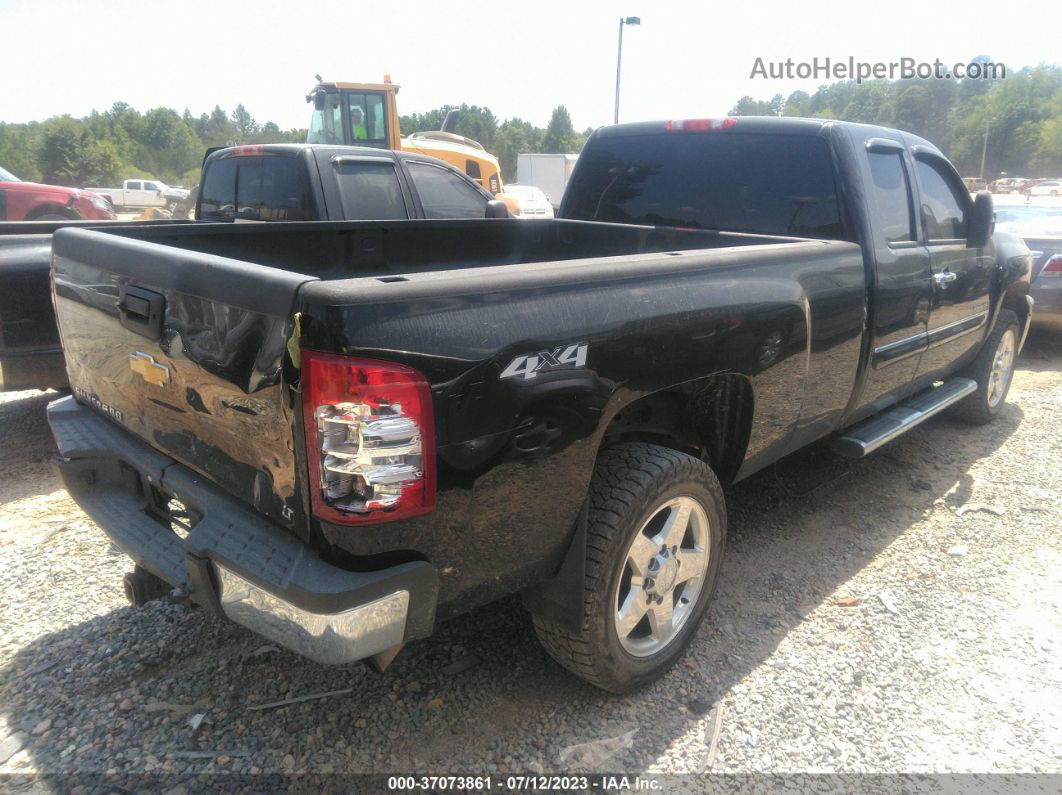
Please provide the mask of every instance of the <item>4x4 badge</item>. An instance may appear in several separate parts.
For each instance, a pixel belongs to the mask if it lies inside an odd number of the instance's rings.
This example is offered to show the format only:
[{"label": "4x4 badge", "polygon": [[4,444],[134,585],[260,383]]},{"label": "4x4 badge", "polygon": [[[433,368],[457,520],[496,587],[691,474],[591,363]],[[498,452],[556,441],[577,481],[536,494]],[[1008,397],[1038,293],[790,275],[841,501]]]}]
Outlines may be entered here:
[{"label": "4x4 badge", "polygon": [[169,368],[155,361],[154,356],[138,351],[130,354],[129,359],[130,369],[141,376],[147,382],[160,387],[168,385],[170,378]]},{"label": "4x4 badge", "polygon": [[565,345],[548,351],[540,351],[536,354],[519,356],[513,359],[500,375],[502,379],[511,377],[522,376],[526,380],[533,379],[541,372],[585,367],[588,353],[588,345],[583,343]]}]

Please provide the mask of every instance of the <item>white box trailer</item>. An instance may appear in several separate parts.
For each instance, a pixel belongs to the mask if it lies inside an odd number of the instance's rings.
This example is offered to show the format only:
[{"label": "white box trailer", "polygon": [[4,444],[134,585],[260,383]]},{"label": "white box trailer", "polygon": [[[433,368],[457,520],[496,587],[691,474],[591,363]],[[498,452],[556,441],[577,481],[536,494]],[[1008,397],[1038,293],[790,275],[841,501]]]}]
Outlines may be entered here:
[{"label": "white box trailer", "polygon": [[524,185],[533,185],[544,192],[555,209],[559,207],[565,188],[578,158],[576,154],[518,154],[516,183]]}]

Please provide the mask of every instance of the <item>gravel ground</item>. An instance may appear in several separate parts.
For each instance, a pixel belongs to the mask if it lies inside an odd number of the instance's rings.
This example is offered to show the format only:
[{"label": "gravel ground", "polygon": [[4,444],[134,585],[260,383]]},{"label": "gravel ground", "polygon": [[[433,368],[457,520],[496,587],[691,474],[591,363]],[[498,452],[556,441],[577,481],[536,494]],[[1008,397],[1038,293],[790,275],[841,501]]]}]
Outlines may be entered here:
[{"label": "gravel ground", "polygon": [[[942,416],[862,462],[848,462],[820,449],[805,451],[729,490],[730,538],[719,594],[686,660],[653,687],[630,697],[606,696],[564,673],[539,649],[519,601],[513,598],[441,626],[435,637],[410,645],[383,676],[358,665],[330,669],[274,649],[243,629],[184,606],[155,603],[141,610],[125,606],[120,579],[130,565],[59,488],[47,462],[53,450],[42,410],[53,394],[14,393],[0,400],[0,673],[0,773],[157,772],[178,777],[201,772],[565,772],[575,765],[565,747],[635,733],[599,767],[633,773],[712,772],[1062,772],[1062,545],[1059,538],[1062,485],[1062,341],[1033,336],[1020,363],[1009,404],[995,425],[977,429]],[[341,694],[273,709],[251,708],[287,698],[345,689]],[[203,714],[197,731],[187,721]]]}]

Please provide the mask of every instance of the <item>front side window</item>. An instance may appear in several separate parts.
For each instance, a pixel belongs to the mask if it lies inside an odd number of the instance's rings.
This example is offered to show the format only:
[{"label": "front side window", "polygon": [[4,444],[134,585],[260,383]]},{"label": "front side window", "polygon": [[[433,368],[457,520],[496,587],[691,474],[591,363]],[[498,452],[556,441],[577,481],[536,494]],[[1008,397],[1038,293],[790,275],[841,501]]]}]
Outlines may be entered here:
[{"label": "front side window", "polygon": [[901,152],[873,152],[868,153],[871,176],[877,205],[877,219],[887,243],[911,242],[915,239],[909,184]]},{"label": "front side window", "polygon": [[426,163],[408,162],[407,164],[412,180],[421,200],[426,218],[433,219],[458,218],[484,218],[488,199],[467,181],[443,168]]},{"label": "front side window", "polygon": [[951,179],[947,177],[935,163],[917,158],[916,165],[921,191],[921,210],[923,223],[928,241],[935,241],[965,239],[964,204]]}]

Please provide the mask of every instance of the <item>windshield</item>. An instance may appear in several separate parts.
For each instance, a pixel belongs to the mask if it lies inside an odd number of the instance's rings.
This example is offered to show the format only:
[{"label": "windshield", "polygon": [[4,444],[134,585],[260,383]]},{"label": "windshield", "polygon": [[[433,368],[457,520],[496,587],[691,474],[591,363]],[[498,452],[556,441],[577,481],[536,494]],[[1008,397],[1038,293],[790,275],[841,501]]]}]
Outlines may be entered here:
[{"label": "windshield", "polygon": [[690,134],[661,132],[648,134],[600,137],[583,151],[565,199],[565,218],[632,224],[670,226],[776,235],[839,239],[844,233],[827,142],[818,137],[751,133]]},{"label": "windshield", "polygon": [[20,182],[20,179],[4,169],[0,166],[0,181],[15,182]]},{"label": "windshield", "polygon": [[324,107],[319,110],[315,108],[312,114],[306,142],[312,144],[342,144],[342,118],[339,92],[325,92],[324,97]]}]

